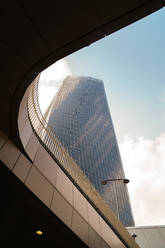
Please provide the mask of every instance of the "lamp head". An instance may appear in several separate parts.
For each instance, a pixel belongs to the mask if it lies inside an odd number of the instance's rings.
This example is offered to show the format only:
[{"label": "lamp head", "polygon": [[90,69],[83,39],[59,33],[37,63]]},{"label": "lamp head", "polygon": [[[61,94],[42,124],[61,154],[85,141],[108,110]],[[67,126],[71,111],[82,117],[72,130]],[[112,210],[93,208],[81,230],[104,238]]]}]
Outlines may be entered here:
[{"label": "lamp head", "polygon": [[102,185],[106,185],[107,183],[106,179],[105,181],[104,179],[101,183]]},{"label": "lamp head", "polygon": [[123,182],[123,183],[128,184],[129,182],[129,180],[128,179],[124,179]]}]

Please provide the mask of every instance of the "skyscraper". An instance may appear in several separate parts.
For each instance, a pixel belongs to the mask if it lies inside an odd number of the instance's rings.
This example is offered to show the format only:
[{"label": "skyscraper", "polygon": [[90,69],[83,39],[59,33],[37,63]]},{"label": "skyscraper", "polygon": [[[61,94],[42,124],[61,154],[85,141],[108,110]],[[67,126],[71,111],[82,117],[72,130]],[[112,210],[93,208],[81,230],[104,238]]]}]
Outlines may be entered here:
[{"label": "skyscraper", "polygon": [[106,98],[103,82],[100,80],[88,77],[75,77],[69,76],[64,81],[53,101],[49,115],[48,123],[54,131],[57,137],[70,155],[80,167],[92,183],[120,220],[125,226],[132,226],[134,223],[127,189],[126,185],[120,181],[108,183],[105,187],[101,184],[102,180],[110,178],[125,178],[116,138]]}]

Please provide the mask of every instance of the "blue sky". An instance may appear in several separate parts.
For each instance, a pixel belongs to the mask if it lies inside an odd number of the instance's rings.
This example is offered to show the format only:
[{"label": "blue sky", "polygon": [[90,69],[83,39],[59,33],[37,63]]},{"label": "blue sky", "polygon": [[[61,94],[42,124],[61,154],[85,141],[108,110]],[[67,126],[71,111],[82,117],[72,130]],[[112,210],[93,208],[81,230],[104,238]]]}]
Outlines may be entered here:
[{"label": "blue sky", "polygon": [[42,111],[44,111],[55,94],[64,78],[68,75],[79,75],[95,77],[103,80],[110,109],[118,141],[126,177],[130,179],[128,187],[136,225],[165,225],[165,217],[164,213],[165,203],[165,196],[164,192],[165,186],[165,182],[164,178],[165,172],[165,74],[165,30],[164,26],[165,20],[165,9],[162,9],[149,16],[121,30],[74,53],[59,61],[50,67],[41,74],[39,93],[39,100]]},{"label": "blue sky", "polygon": [[108,100],[115,125],[119,136],[129,132],[133,135],[141,135],[148,138],[156,137],[165,131],[165,117],[164,108],[165,98],[164,94],[165,88],[165,51],[164,46],[165,42],[164,19],[164,9],[159,11],[105,38],[79,51],[65,58],[73,74],[90,76],[102,79],[104,83]]}]

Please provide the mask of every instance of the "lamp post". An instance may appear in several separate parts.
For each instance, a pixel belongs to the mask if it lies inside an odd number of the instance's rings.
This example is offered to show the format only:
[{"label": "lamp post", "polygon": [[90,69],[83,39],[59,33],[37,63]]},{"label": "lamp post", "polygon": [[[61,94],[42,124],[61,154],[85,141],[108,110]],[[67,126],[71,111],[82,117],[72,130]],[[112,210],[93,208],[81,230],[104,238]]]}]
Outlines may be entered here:
[{"label": "lamp post", "polygon": [[102,185],[106,185],[108,181],[112,181],[113,182],[114,180],[115,184],[115,188],[116,202],[117,210],[118,220],[119,218],[119,210],[118,201],[117,194],[116,185],[116,181],[121,181],[125,184],[128,184],[129,183],[129,179],[121,178],[119,179],[107,179],[102,181],[101,183]]},{"label": "lamp post", "polygon": [[106,185],[108,181],[123,181],[124,185],[125,184],[129,183],[129,179],[125,179],[121,178],[123,179],[107,179],[102,181],[101,183],[102,185]]}]

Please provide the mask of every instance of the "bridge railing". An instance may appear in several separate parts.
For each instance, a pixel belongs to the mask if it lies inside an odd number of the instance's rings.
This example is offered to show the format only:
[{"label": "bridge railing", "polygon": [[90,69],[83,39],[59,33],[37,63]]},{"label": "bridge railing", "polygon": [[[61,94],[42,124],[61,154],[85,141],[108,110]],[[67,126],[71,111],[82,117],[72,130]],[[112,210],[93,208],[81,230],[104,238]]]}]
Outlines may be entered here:
[{"label": "bridge railing", "polygon": [[98,191],[94,187],[80,168],[73,159],[68,153],[64,147],[59,141],[56,136],[54,132],[48,124],[41,112],[38,100],[38,86],[40,74],[33,82],[30,87],[29,92],[27,105],[28,113],[28,117],[32,128],[39,141],[46,150],[64,172],[68,176],[72,182],[79,190],[90,203],[99,214],[106,222],[119,238],[125,246],[130,248],[135,247],[137,248],[138,246],[132,239],[128,232],[109,207],[100,195]]}]

